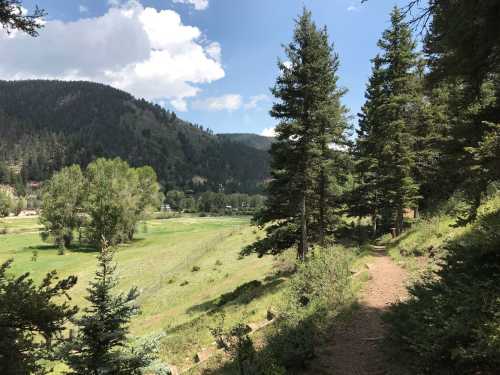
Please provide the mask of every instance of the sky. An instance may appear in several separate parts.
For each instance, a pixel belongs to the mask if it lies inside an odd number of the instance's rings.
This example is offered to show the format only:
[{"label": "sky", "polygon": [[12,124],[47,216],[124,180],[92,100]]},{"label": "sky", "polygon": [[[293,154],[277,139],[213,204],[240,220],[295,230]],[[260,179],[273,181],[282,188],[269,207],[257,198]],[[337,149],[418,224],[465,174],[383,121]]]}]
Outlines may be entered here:
[{"label": "sky", "polygon": [[39,37],[34,39],[20,33],[7,34],[0,29],[0,79],[44,79],[87,80],[105,83],[175,111],[180,118],[209,128],[218,133],[251,133],[271,135],[276,122],[269,114],[273,101],[270,91],[279,72],[277,66],[278,57],[286,62],[282,46],[290,42],[293,34],[294,22],[304,6],[310,9],[317,25],[327,27],[331,41],[340,57],[340,85],[348,90],[342,102],[349,108],[354,123],[364,99],[364,92],[371,69],[371,60],[378,51],[376,44],[382,33],[389,25],[389,13],[394,5],[404,6],[408,0],[370,0],[364,3],[358,0],[86,0],[23,0],[23,5],[29,12],[36,5],[48,11]]}]

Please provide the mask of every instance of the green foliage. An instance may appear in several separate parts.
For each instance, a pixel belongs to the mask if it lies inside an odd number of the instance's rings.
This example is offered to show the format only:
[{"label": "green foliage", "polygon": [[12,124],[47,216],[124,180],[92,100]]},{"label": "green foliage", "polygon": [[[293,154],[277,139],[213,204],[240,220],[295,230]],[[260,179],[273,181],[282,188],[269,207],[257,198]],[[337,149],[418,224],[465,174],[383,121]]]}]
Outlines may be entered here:
[{"label": "green foliage", "polygon": [[464,374],[493,373],[500,365],[500,354],[498,336],[500,328],[499,312],[500,280],[500,200],[498,196],[480,208],[478,220],[469,231],[447,243],[444,247],[448,252],[438,272],[429,274],[410,288],[410,299],[395,306],[388,316],[391,326],[391,340],[400,351],[395,357],[412,364],[418,373],[439,374],[459,373]]},{"label": "green foliage", "polygon": [[34,37],[38,36],[38,30],[44,26],[41,20],[46,14],[44,10],[36,7],[33,13],[29,14],[23,11],[23,8],[20,0],[0,0],[0,24],[3,29],[9,33],[18,30]]},{"label": "green foliage", "polygon": [[77,311],[77,307],[70,307],[64,299],[68,298],[68,292],[75,284],[77,280],[74,276],[59,280],[55,271],[48,273],[39,285],[35,284],[28,273],[15,277],[8,274],[12,261],[7,261],[0,266],[0,373],[7,375],[47,374],[48,372],[42,364],[43,360],[51,360],[55,358],[54,347],[60,343],[65,326],[68,321]]},{"label": "green foliage", "polygon": [[13,203],[11,198],[8,194],[1,190],[0,191],[0,217],[5,217],[9,216],[10,213],[12,208]]},{"label": "green foliage", "polygon": [[75,337],[70,339],[64,350],[65,361],[72,370],[72,374],[86,374],[97,375],[105,373],[120,374],[142,374],[142,369],[150,365],[153,359],[150,355],[143,355],[148,348],[124,350],[127,345],[128,326],[131,318],[139,312],[138,307],[135,302],[139,294],[137,288],[130,289],[127,293],[114,295],[113,292],[117,285],[117,280],[115,275],[116,267],[113,263],[113,250],[104,242],[102,249],[98,257],[98,268],[94,281],[90,282],[87,299],[89,306],[85,308],[83,316],[73,320],[78,329]]},{"label": "green foliage", "polygon": [[249,215],[254,214],[264,207],[265,197],[259,194],[251,195],[239,193],[228,194],[221,192],[216,193],[209,191],[199,194],[187,193],[175,190],[169,190],[165,196],[165,203],[169,205],[172,210],[191,213],[197,212],[223,215]]},{"label": "green foliage", "polygon": [[82,207],[86,186],[86,182],[80,167],[75,165],[64,169],[52,177],[45,185],[43,189],[40,222],[44,227],[45,237],[51,236],[54,240],[55,244],[59,245],[70,246],[73,239],[73,235],[74,231],[79,229],[83,226]]},{"label": "green foliage", "polygon": [[287,368],[299,369],[304,367],[308,362],[314,358],[317,341],[325,331],[328,324],[351,299],[352,293],[350,275],[350,258],[339,249],[328,248],[315,251],[305,262],[299,264],[297,272],[291,280],[282,305],[279,310],[274,332],[268,338],[268,350],[278,363]]},{"label": "green foliage", "polygon": [[25,180],[43,181],[66,166],[77,164],[83,169],[96,158],[114,158],[119,157],[135,167],[149,165],[154,169],[162,186],[167,190],[176,189],[199,192],[210,190],[217,191],[222,187],[226,193],[240,192],[255,193],[262,190],[262,183],[269,175],[269,156],[267,152],[218,136],[200,126],[183,121],[173,113],[143,100],[137,100],[125,92],[100,84],[87,82],[35,81],[1,81],[0,86],[0,160],[22,165],[21,174]]},{"label": "green foliage", "polygon": [[357,157],[357,171],[360,176],[359,184],[350,200],[355,202],[351,211],[358,216],[370,215],[375,226],[373,231],[377,232],[376,224],[380,219],[385,230],[390,225],[394,226],[399,235],[403,229],[403,210],[408,207],[416,207],[419,199],[419,184],[416,178],[418,156],[417,149],[420,134],[426,135],[427,131],[421,129],[425,124],[419,115],[423,105],[421,86],[417,68],[418,61],[414,43],[409,26],[404,21],[399,9],[395,8],[391,14],[391,27],[385,31],[378,44],[382,51],[373,61],[373,69],[366,95],[366,101],[360,119],[356,151]]},{"label": "green foliage", "polygon": [[270,114],[280,122],[276,128],[276,139],[271,148],[272,164],[272,179],[268,187],[268,199],[263,213],[257,217],[259,225],[263,226],[268,223],[279,221],[280,225],[267,227],[268,236],[266,240],[259,243],[260,253],[264,252],[266,247],[271,251],[280,251],[284,249],[272,240],[277,237],[272,230],[281,230],[289,225],[297,226],[298,230],[291,232],[289,236],[298,247],[298,256],[304,258],[308,250],[309,241],[323,241],[327,231],[332,229],[328,218],[335,218],[335,187],[339,162],[333,146],[341,146],[345,143],[344,134],[348,124],[345,117],[346,110],[339,101],[346,91],[338,87],[338,75],[339,59],[329,41],[326,29],[318,29],[312,20],[311,13],[305,9],[296,22],[293,41],[284,49],[290,64],[279,62],[280,74],[272,91],[277,100]]},{"label": "green foliage", "polygon": [[225,133],[223,134],[218,134],[218,137],[229,140],[233,142],[238,142],[257,149],[265,151],[269,151],[273,142],[274,142],[274,137],[268,137],[255,134],[237,133]]},{"label": "green foliage", "polygon": [[84,174],[77,165],[66,168],[57,173],[48,181],[43,190],[40,223],[45,227],[41,237],[46,239],[50,236],[58,246],[70,246],[75,230],[81,235],[82,231],[90,243],[97,246],[103,238],[114,244],[132,240],[139,221],[146,219],[149,213],[159,207],[162,197],[155,173],[151,167],[132,168],[125,162],[119,159],[108,160],[104,159],[99,159],[89,164]]},{"label": "green foliage", "polygon": [[229,356],[230,362],[229,366],[237,373],[241,375],[282,375],[286,374],[285,368],[276,364],[275,360],[266,351],[260,352],[256,351],[253,341],[249,335],[251,331],[246,324],[238,323],[227,330],[224,329],[225,314],[223,312],[218,315],[218,323],[216,327],[210,329],[211,333],[219,347],[223,349]]},{"label": "green foliage", "polygon": [[142,366],[140,374],[143,375],[171,375],[170,368],[164,363],[159,360],[159,357],[161,349],[161,342],[165,335],[163,334],[155,334],[153,335],[148,335],[137,339],[132,342],[131,345],[126,348],[129,358],[136,358],[138,365]]}]

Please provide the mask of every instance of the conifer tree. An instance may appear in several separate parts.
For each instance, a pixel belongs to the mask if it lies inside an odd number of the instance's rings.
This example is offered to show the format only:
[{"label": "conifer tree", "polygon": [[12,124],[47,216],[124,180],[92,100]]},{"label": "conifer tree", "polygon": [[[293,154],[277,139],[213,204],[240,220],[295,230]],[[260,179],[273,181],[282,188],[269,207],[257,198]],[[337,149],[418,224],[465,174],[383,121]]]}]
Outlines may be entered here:
[{"label": "conifer tree", "polygon": [[379,160],[378,156],[383,140],[377,138],[377,129],[382,126],[380,122],[380,115],[378,110],[383,102],[384,92],[383,88],[384,76],[381,66],[381,58],[378,56],[373,59],[372,77],[370,77],[365,95],[366,101],[359,116],[359,122],[357,132],[357,139],[356,146],[354,150],[356,160],[355,170],[358,176],[358,184],[352,193],[349,202],[349,208],[352,214],[360,217],[367,216],[371,217],[373,229],[373,234],[377,235],[377,226],[382,209],[382,191],[378,176]]},{"label": "conifer tree", "polygon": [[383,223],[394,225],[397,234],[401,233],[403,226],[403,213],[405,208],[416,207],[419,197],[419,185],[415,179],[416,159],[415,145],[416,141],[416,131],[419,127],[422,94],[418,71],[418,59],[409,26],[405,23],[399,9],[395,7],[391,14],[391,27],[384,32],[378,44],[383,51],[374,61],[374,69],[361,119],[360,141],[358,145],[361,157],[359,165],[368,178],[368,185],[362,186],[362,190],[374,189],[366,198],[372,209],[381,211]]},{"label": "conifer tree", "polygon": [[139,374],[141,368],[146,366],[150,363],[144,363],[143,359],[124,350],[127,345],[128,324],[132,316],[138,314],[138,308],[135,304],[138,294],[137,288],[132,288],[128,293],[115,295],[113,292],[117,286],[117,282],[115,274],[116,266],[113,262],[113,250],[103,243],[102,250],[98,257],[98,269],[94,280],[90,284],[86,298],[90,305],[84,309],[84,315],[73,322],[79,328],[76,336],[71,339],[65,350],[66,363],[72,370],[72,374],[84,375],[119,374]]},{"label": "conifer tree", "polygon": [[59,280],[55,271],[48,273],[39,285],[35,284],[28,273],[15,277],[8,273],[12,263],[12,259],[0,265],[0,373],[4,375],[15,375],[46,374],[50,372],[43,365],[43,361],[48,361],[56,359],[54,348],[61,340],[67,322],[76,313],[78,309],[69,305],[65,298],[69,299],[67,292],[77,283],[77,278],[73,276]]},{"label": "conifer tree", "polygon": [[333,146],[342,144],[346,127],[345,108],[339,103],[344,91],[337,86],[338,57],[329,43],[326,29],[318,29],[312,20],[310,11],[304,9],[303,13],[297,21],[293,41],[284,48],[289,62],[279,62],[280,74],[272,91],[277,100],[270,114],[278,120],[276,141],[271,147],[272,163],[272,178],[268,190],[268,199],[264,211],[257,219],[258,224],[263,225],[273,222],[267,229],[267,237],[250,248],[261,253],[278,251],[298,243],[298,257],[303,259],[308,251],[310,241],[323,241],[327,228],[327,207],[331,203],[332,189],[331,171],[335,171]]},{"label": "conifer tree", "polygon": [[46,15],[45,10],[36,7],[34,12],[31,14],[25,14],[23,11],[22,5],[20,0],[0,0],[0,24],[5,31],[10,32],[17,30],[24,32],[29,35],[34,37],[38,36],[38,29],[43,28],[43,22],[41,22],[41,18]]}]

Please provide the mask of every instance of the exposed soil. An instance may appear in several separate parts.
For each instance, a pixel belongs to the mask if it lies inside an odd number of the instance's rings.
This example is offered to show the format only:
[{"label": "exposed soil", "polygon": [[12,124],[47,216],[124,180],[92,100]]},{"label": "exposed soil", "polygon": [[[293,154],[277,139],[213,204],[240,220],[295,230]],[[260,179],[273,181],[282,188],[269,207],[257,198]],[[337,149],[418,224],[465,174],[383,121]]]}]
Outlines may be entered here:
[{"label": "exposed soil", "polygon": [[332,333],[332,339],[318,350],[318,357],[312,364],[307,374],[314,375],[326,374],[339,375],[367,375],[400,374],[401,372],[392,367],[390,359],[385,356],[381,347],[386,330],[381,315],[391,304],[405,298],[407,294],[405,284],[408,275],[406,271],[397,265],[386,255],[378,254],[369,265],[370,280],[366,283],[361,293],[359,304],[359,309],[354,310],[351,317],[345,321],[338,324]]}]

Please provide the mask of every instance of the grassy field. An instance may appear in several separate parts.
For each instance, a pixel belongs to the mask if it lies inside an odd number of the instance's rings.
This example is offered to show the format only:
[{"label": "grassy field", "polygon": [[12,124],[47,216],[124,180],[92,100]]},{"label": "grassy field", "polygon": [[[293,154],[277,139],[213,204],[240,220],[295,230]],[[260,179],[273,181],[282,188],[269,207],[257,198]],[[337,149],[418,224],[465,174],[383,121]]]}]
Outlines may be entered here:
[{"label": "grassy field", "polygon": [[[208,328],[215,325],[214,311],[224,310],[228,326],[238,321],[251,322],[263,319],[268,308],[274,304],[282,288],[284,279],[274,274],[273,267],[278,260],[271,257],[258,258],[254,256],[240,258],[239,253],[243,246],[252,242],[261,234],[249,225],[249,218],[185,218],[152,220],[141,226],[136,239],[132,244],[118,247],[116,257],[121,291],[137,285],[141,292],[140,298],[141,314],[133,319],[131,333],[138,336],[153,333],[166,333],[161,355],[166,362],[183,367],[190,365],[196,352],[213,341]],[[96,252],[75,249],[67,251],[65,255],[58,255],[55,248],[41,241],[38,232],[39,226],[36,218],[12,219],[0,220],[0,233],[8,233],[0,235],[0,263],[12,257],[14,261],[12,270],[16,275],[28,271],[35,280],[39,280],[50,270],[56,269],[60,276],[74,275],[78,276],[78,283],[71,293],[74,303],[84,307],[87,284],[94,274],[96,263]],[[220,297],[253,280],[259,280],[262,284],[240,295],[236,293],[227,295],[221,308]]]}]

